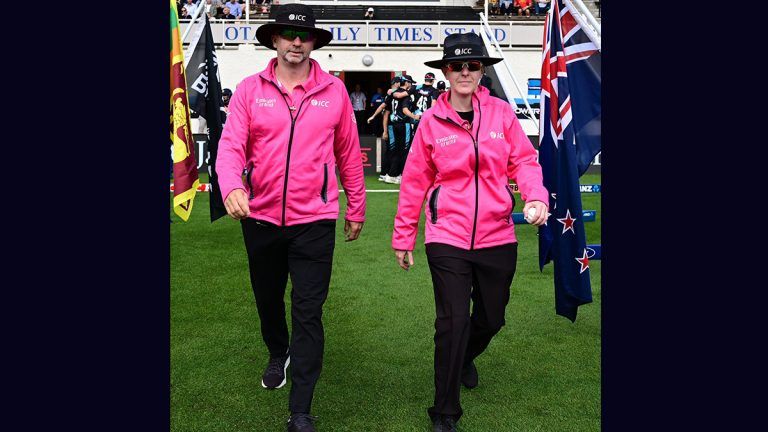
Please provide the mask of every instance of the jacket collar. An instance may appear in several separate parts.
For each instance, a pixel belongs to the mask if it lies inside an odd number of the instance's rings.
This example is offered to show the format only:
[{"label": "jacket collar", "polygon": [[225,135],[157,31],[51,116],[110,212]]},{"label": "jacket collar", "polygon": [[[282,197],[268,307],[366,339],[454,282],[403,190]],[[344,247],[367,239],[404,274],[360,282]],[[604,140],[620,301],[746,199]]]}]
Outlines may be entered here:
[{"label": "jacket collar", "polygon": [[[319,63],[310,58],[310,70],[308,78],[302,85],[305,89],[307,94],[314,93],[325,87],[331,83],[330,75],[321,70]],[[275,75],[275,68],[277,64],[277,57],[271,59],[268,65],[263,71],[259,73],[259,76],[268,81],[272,82],[279,87],[281,87]]]},{"label": "jacket collar", "polygon": [[[442,94],[438,97],[436,104],[433,108],[435,111],[435,116],[451,120],[455,123],[468,130],[469,123],[465,120],[461,118],[451,105],[449,99],[450,95],[450,91]],[[472,103],[476,121],[473,121],[473,130],[477,130],[479,126],[479,118],[478,113],[486,104],[490,95],[489,90],[483,86],[479,86],[472,96]]]}]

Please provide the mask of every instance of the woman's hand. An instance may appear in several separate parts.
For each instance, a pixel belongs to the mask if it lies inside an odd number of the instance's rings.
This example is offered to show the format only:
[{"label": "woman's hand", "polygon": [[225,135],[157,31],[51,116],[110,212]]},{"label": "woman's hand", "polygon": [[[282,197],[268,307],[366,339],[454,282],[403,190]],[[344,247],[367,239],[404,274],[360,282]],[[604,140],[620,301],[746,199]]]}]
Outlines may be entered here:
[{"label": "woman's hand", "polygon": [[[547,220],[548,216],[548,206],[544,203],[540,201],[531,201],[526,203],[523,209],[523,213],[528,223],[536,226],[540,226],[544,224]],[[529,214],[529,209],[534,209],[535,211],[531,217]]]},{"label": "woman's hand", "polygon": [[402,268],[407,271],[414,263],[413,258],[412,251],[400,250],[395,250],[395,254],[398,265]]}]

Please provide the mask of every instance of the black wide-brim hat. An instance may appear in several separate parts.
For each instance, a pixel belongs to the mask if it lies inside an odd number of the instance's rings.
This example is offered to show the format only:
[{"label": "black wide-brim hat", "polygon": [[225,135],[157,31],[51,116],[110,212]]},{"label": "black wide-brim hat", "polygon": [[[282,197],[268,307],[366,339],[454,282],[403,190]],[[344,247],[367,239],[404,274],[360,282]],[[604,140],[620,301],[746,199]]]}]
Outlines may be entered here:
[{"label": "black wide-brim hat", "polygon": [[495,64],[503,60],[503,58],[489,57],[485,49],[481,36],[471,33],[454,33],[447,36],[444,41],[443,46],[443,57],[439,60],[428,61],[424,63],[426,66],[438,69],[442,68],[446,64],[453,61],[465,61],[476,60],[480,61],[487,66]]},{"label": "black wide-brim hat", "polygon": [[319,49],[327,45],[333,38],[332,33],[324,29],[315,27],[315,19],[313,11],[310,7],[304,4],[296,3],[288,3],[290,4],[280,5],[275,18],[275,22],[262,25],[256,30],[256,37],[260,44],[270,49],[275,50],[271,37],[274,33],[284,28],[292,28],[298,30],[310,30],[316,37],[313,50]]}]

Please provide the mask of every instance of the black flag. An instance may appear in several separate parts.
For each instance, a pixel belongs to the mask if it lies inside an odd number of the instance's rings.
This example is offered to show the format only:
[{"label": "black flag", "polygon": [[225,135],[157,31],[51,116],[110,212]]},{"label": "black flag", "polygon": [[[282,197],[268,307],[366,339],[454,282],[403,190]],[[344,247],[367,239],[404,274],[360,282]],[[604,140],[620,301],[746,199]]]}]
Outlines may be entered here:
[{"label": "black flag", "polygon": [[223,129],[222,92],[219,76],[218,63],[211,28],[207,16],[204,12],[205,25],[197,30],[189,49],[191,53],[186,70],[188,87],[189,107],[206,120],[209,134],[207,161],[210,183],[210,212],[211,222],[227,214],[221,195],[215,170],[215,164],[219,140]]}]

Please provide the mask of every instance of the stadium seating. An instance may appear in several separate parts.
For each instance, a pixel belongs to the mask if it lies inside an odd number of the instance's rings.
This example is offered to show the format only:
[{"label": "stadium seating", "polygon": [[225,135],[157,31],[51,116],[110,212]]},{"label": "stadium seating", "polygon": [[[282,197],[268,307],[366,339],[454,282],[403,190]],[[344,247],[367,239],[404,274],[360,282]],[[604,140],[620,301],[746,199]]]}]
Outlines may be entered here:
[{"label": "stadium seating", "polygon": [[[474,21],[478,19],[478,11],[469,6],[463,7],[433,6],[409,6],[374,6],[375,12],[375,21],[391,20],[402,21]],[[311,5],[317,20],[363,20],[365,12],[369,6],[329,5]],[[275,18],[277,8],[273,8],[270,12],[270,18]]]}]

